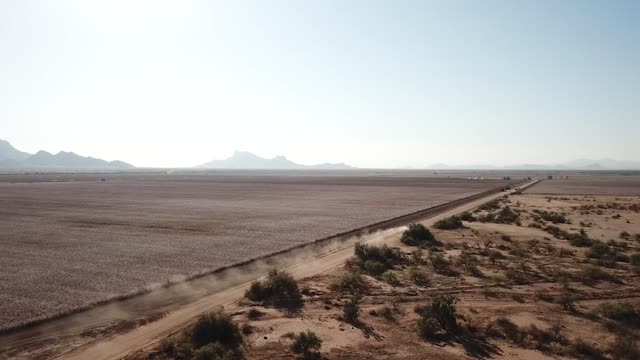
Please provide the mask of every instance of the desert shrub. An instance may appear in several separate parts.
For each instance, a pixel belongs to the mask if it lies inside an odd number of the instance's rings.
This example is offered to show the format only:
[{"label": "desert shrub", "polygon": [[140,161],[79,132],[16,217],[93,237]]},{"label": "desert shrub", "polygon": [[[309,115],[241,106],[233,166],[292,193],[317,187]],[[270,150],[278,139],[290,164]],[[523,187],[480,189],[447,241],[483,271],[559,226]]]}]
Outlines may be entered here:
[{"label": "desert shrub", "polygon": [[574,255],[575,254],[574,251],[570,250],[571,249],[560,248],[559,255],[561,257],[570,257]]},{"label": "desert shrub", "polygon": [[480,275],[480,271],[477,266],[479,262],[477,258],[464,249],[456,259],[456,265],[463,267],[465,271],[473,275]]},{"label": "desert shrub", "polygon": [[227,349],[221,345],[217,343],[211,343],[199,348],[194,352],[193,357],[194,360],[238,360],[243,358],[242,354],[239,349]]},{"label": "desert shrub", "polygon": [[629,240],[631,239],[631,235],[627,231],[623,231],[619,233],[619,238],[625,240]]},{"label": "desert shrub", "polygon": [[618,303],[605,303],[601,304],[596,308],[596,312],[609,319],[619,321],[629,326],[640,327],[640,312],[631,304],[627,302],[622,302]]},{"label": "desert shrub", "polygon": [[640,352],[637,347],[634,337],[630,334],[618,334],[615,339],[613,344],[609,347],[609,352],[614,360],[621,360],[640,359]]},{"label": "desert shrub", "polygon": [[460,214],[460,219],[463,221],[472,222],[476,221],[476,220],[473,214],[469,212],[462,212],[464,213]]},{"label": "desert shrub", "polygon": [[359,293],[363,292],[367,290],[368,286],[366,282],[359,272],[353,271],[342,275],[338,278],[333,281],[329,284],[329,289],[333,291],[349,291],[353,293]]},{"label": "desert shrub", "polygon": [[496,264],[500,259],[504,259],[505,257],[500,251],[492,250],[491,249],[488,253],[489,260],[490,260],[493,265],[497,265]]},{"label": "desert shrub", "polygon": [[500,208],[500,201],[499,199],[495,199],[493,200],[488,202],[480,206],[478,209],[481,210],[485,211],[496,210]]},{"label": "desert shrub", "polygon": [[525,257],[528,255],[528,251],[522,246],[518,243],[517,243],[509,250],[509,254],[514,256],[521,257]]},{"label": "desert shrub", "polygon": [[430,282],[429,278],[426,272],[422,271],[416,267],[412,267],[409,271],[409,277],[412,282],[417,285],[425,286],[429,284]]},{"label": "desert shrub", "polygon": [[496,213],[492,213],[490,212],[483,215],[481,215],[477,218],[478,220],[479,221],[485,223],[495,222],[496,220]]},{"label": "desert shrub", "polygon": [[346,322],[353,324],[357,324],[359,317],[360,312],[359,299],[358,295],[354,295],[343,305],[343,317]]},{"label": "desert shrub", "polygon": [[285,272],[280,272],[276,270],[272,270],[264,281],[256,281],[252,283],[249,289],[245,292],[245,297],[253,301],[259,301],[269,305],[286,308],[296,308],[302,306],[302,297],[299,290],[297,282],[291,275]]},{"label": "desert shrub", "polygon": [[496,222],[506,224],[511,224],[515,223],[519,221],[519,214],[511,209],[509,206],[505,206],[497,213],[496,218]]},{"label": "desert shrub", "polygon": [[512,242],[512,237],[508,235],[504,234],[502,234],[500,238],[501,238],[501,240],[508,242]]},{"label": "desert shrub", "polygon": [[535,214],[541,218],[542,219],[546,221],[552,222],[553,224],[564,223],[569,223],[569,221],[565,216],[565,215],[555,212],[551,211],[540,210],[536,209],[537,210],[533,210]]},{"label": "desert shrub", "polygon": [[433,253],[429,255],[429,259],[435,271],[438,273],[446,275],[450,275],[453,273],[450,267],[450,263],[442,254],[438,253]]},{"label": "desert shrub", "polygon": [[425,259],[424,259],[422,250],[418,249],[411,252],[411,260],[414,264],[418,265],[422,265],[426,263]]},{"label": "desert shrub", "polygon": [[408,229],[404,231],[401,238],[401,242],[406,245],[411,246],[436,246],[441,245],[435,238],[431,231],[423,225],[414,223],[408,225]]},{"label": "desert shrub", "polygon": [[[415,312],[419,314],[418,327],[421,334],[425,338],[434,335],[439,329],[451,334],[458,332],[458,326],[457,319],[461,317],[457,314],[456,303],[456,299],[450,295],[436,295],[427,305],[415,307]],[[439,326],[434,326],[436,324]]]},{"label": "desert shrub", "polygon": [[435,222],[433,226],[438,229],[443,230],[451,230],[460,228],[464,227],[462,222],[461,217],[457,216],[450,216],[452,217],[445,218]]},{"label": "desert shrub", "polygon": [[585,341],[580,338],[577,338],[572,345],[570,350],[573,356],[580,359],[592,359],[594,360],[603,359],[604,357],[601,350],[594,346],[585,342]]},{"label": "desert shrub", "polygon": [[543,228],[543,230],[549,233],[555,237],[559,239],[561,239],[565,238],[566,231],[563,230],[556,226],[550,225],[548,225]]},{"label": "desert shrub", "polygon": [[263,312],[257,309],[253,308],[250,308],[246,313],[247,318],[250,320],[256,320],[263,316],[264,314]]},{"label": "desert shrub", "polygon": [[389,284],[393,286],[399,286],[400,282],[396,275],[393,271],[389,270],[386,270],[381,276],[382,279]]},{"label": "desert shrub", "polygon": [[507,280],[513,284],[520,285],[530,284],[530,279],[527,273],[519,269],[515,269],[511,268],[513,269],[508,269],[504,271],[504,275]]},{"label": "desert shrub", "polygon": [[632,254],[629,259],[629,263],[634,266],[640,266],[640,252],[636,252]]},{"label": "desert shrub", "polygon": [[373,260],[368,260],[364,262],[364,266],[363,270],[372,275],[376,275],[376,276],[380,275],[385,272],[388,268],[387,265],[381,262]]},{"label": "desert shrub", "polygon": [[593,241],[588,235],[584,229],[580,229],[579,233],[570,233],[564,232],[563,237],[568,240],[571,245],[577,247],[587,247],[592,245]]},{"label": "desert shrub", "polygon": [[293,342],[291,348],[294,353],[301,354],[306,358],[312,358],[320,349],[322,345],[322,340],[313,332],[307,329],[307,330],[296,335],[293,335]]},{"label": "desert shrub", "polygon": [[191,342],[195,348],[199,348],[209,344],[217,343],[227,348],[237,348],[243,340],[236,324],[232,321],[230,316],[220,312],[206,313],[199,317],[191,330],[190,336]]},{"label": "desert shrub", "polygon": [[388,306],[384,306],[379,312],[380,316],[382,316],[385,320],[390,321],[394,321],[395,319],[394,313],[395,313],[394,309],[393,308]]},{"label": "desert shrub", "polygon": [[502,329],[502,332],[506,338],[510,340],[513,343],[517,345],[521,345],[525,342],[526,333],[516,324],[507,318],[503,317],[499,317],[495,322],[496,326]]},{"label": "desert shrub", "polygon": [[614,266],[617,259],[617,254],[615,250],[614,250],[604,243],[600,241],[594,241],[590,248],[585,252],[586,257],[588,258],[597,260],[598,264],[603,265],[610,267]]},{"label": "desert shrub", "polygon": [[583,281],[589,283],[587,282],[600,281],[608,281],[614,283],[621,284],[622,282],[618,277],[612,274],[597,266],[593,265],[588,265],[583,268],[582,273]]},{"label": "desert shrub", "polygon": [[379,246],[363,244],[360,243],[355,245],[354,252],[355,256],[349,259],[346,264],[346,267],[354,270],[358,269],[372,275],[378,276],[390,269],[396,264],[403,260],[403,254],[396,248],[391,248],[384,244]]},{"label": "desert shrub", "polygon": [[567,292],[565,292],[558,297],[557,302],[565,311],[575,311],[575,300],[576,300],[574,296]]},{"label": "desert shrub", "polygon": [[640,242],[640,233],[635,233],[633,236],[633,240],[639,242]]}]

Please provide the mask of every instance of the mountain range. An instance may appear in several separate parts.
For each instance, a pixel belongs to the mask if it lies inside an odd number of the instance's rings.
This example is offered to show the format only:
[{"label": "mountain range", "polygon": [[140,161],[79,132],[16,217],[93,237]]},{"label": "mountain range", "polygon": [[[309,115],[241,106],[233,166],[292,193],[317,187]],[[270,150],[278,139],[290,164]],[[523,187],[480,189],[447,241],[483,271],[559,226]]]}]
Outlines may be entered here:
[{"label": "mountain range", "polygon": [[492,165],[449,165],[440,163],[427,166],[426,169],[455,169],[466,170],[475,169],[498,170],[588,170],[640,170],[640,162],[636,161],[623,161],[606,158],[597,160],[591,159],[580,159],[558,164],[523,164],[509,165],[501,167]]},{"label": "mountain range", "polygon": [[[0,139],[0,169],[61,169],[94,170],[119,170],[136,168],[132,165],[121,161],[107,161],[91,157],[81,156],[72,152],[66,152],[62,151],[54,154],[41,150],[34,154],[21,151],[15,148],[7,141]],[[590,159],[580,159],[558,164],[521,164],[504,166],[484,165],[449,165],[440,163],[427,166],[422,169],[455,170],[584,170],[640,170],[640,161],[621,161],[608,158],[598,160]],[[221,160],[214,160],[198,166],[195,168],[210,169],[281,169],[285,170],[298,169],[343,170],[356,168],[343,163],[326,163],[314,165],[305,165],[296,163],[283,156],[277,156],[273,158],[263,158],[252,153],[244,151],[235,151],[231,157]]]},{"label": "mountain range", "polygon": [[334,170],[355,169],[343,163],[326,163],[314,165],[304,165],[295,163],[283,156],[277,156],[271,159],[263,158],[249,152],[241,151],[235,151],[231,157],[223,160],[214,160],[199,166],[199,168],[218,169],[307,169]]},{"label": "mountain range", "polygon": [[0,139],[0,168],[11,169],[63,169],[86,170],[118,170],[135,168],[134,166],[121,161],[107,161],[91,157],[86,157],[78,155],[72,152],[59,152],[55,155],[45,151],[39,151],[35,154],[31,154],[15,149],[9,142]]}]

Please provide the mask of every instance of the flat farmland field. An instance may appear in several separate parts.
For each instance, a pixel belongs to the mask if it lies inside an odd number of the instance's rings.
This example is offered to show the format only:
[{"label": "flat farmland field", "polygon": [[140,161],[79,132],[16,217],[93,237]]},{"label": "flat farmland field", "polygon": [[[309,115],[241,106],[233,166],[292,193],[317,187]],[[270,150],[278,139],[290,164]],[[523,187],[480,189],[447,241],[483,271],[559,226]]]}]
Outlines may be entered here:
[{"label": "flat farmland field", "polygon": [[65,175],[0,175],[0,329],[6,329],[87,307],[98,302],[133,293],[141,289],[205,272],[366,225],[510,184],[503,180],[476,180],[442,177],[416,173],[381,173],[348,172],[344,174],[313,172],[218,172],[214,173],[176,173]]},{"label": "flat farmland field", "polygon": [[544,180],[533,186],[525,190],[525,193],[538,194],[566,195],[579,194],[606,195],[640,195],[640,175],[627,175],[623,176],[619,175],[577,175],[579,176],[572,175],[565,179],[560,179],[556,178],[549,180]]}]

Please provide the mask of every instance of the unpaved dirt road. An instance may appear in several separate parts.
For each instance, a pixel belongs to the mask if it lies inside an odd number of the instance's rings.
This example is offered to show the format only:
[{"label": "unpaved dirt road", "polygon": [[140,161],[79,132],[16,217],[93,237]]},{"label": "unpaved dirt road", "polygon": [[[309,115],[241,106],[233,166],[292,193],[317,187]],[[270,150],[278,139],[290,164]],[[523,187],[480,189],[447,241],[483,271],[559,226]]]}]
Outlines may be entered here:
[{"label": "unpaved dirt road", "polygon": [[[169,313],[164,317],[158,320],[137,328],[124,334],[100,341],[59,356],[58,359],[86,360],[113,360],[121,358],[140,349],[154,346],[160,340],[186,327],[197,317],[203,313],[223,306],[228,310],[233,309],[233,304],[241,298],[253,279],[242,284],[211,294]],[[353,243],[335,249],[296,264],[285,269],[296,278],[310,277],[333,269],[343,264],[345,260],[353,255]],[[439,219],[470,210],[488,201],[508,193],[501,192],[478,199],[426,219],[420,222],[426,225],[430,225]],[[372,243],[389,242],[397,238],[406,227],[400,226],[361,237],[361,242]],[[524,188],[536,182],[534,181],[522,186]]]}]

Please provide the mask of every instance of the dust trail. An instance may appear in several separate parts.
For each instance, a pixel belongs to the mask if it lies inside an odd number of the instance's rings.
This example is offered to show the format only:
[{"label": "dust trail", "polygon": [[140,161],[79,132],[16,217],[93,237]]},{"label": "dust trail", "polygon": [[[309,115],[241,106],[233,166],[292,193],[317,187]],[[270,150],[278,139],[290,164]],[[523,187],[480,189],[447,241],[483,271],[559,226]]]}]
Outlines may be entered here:
[{"label": "dust trail", "polygon": [[47,342],[62,338],[83,335],[94,337],[137,327],[157,318],[163,317],[165,313],[210,294],[222,291],[263,277],[272,269],[285,270],[292,266],[301,264],[349,247],[358,242],[374,242],[381,240],[385,235],[401,231],[405,226],[401,226],[392,229],[369,231],[364,230],[357,235],[338,237],[332,240],[314,243],[271,256],[251,261],[241,265],[198,276],[190,280],[183,278],[175,278],[171,283],[159,284],[146,288],[142,294],[120,301],[109,303],[89,309],[85,311],[23,329],[0,336],[0,359],[6,359],[11,357],[10,349],[15,349],[41,345]]}]

